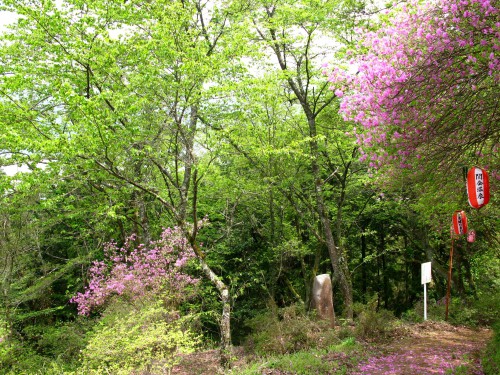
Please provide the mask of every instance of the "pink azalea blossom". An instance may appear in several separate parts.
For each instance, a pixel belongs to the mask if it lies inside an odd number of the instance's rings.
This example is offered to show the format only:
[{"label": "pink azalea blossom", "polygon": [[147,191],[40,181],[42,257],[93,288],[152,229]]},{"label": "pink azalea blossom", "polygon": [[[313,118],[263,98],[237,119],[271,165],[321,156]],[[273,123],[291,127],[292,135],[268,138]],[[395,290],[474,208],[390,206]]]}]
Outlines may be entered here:
[{"label": "pink azalea blossom", "polygon": [[[423,154],[421,149],[433,142],[437,148],[443,145],[459,147],[466,147],[471,134],[476,134],[477,139],[486,138],[492,126],[476,129],[478,119],[487,119],[492,124],[498,123],[498,113],[490,111],[496,106],[490,101],[479,99],[482,93],[492,93],[500,84],[500,30],[498,2],[486,0],[471,1],[457,0],[438,0],[430,2],[412,0],[394,13],[390,23],[375,32],[358,31],[364,35],[363,44],[369,52],[350,59],[350,65],[358,67],[356,72],[335,68],[330,72],[329,80],[336,95],[342,98],[340,110],[344,118],[362,125],[358,130],[358,140],[366,152],[382,155],[388,150],[387,156],[380,159],[381,164],[394,162],[392,156],[396,155],[402,167],[408,168]],[[462,111],[467,105],[482,116],[465,116]],[[460,120],[450,124],[450,110]],[[463,98],[471,98],[473,105],[463,102]]]},{"label": "pink azalea blossom", "polygon": [[165,229],[158,241],[153,241],[147,246],[142,244],[134,248],[133,243],[135,239],[133,235],[127,239],[124,245],[120,247],[114,242],[106,243],[104,250],[104,261],[94,261],[89,270],[89,281],[83,293],[78,293],[69,301],[77,304],[79,314],[88,315],[92,309],[102,305],[113,295],[126,295],[129,299],[134,300],[143,296],[147,293],[156,293],[166,288],[171,292],[181,292],[187,285],[194,284],[199,280],[192,278],[181,270],[189,260],[194,257],[194,252],[180,229],[176,227]]}]

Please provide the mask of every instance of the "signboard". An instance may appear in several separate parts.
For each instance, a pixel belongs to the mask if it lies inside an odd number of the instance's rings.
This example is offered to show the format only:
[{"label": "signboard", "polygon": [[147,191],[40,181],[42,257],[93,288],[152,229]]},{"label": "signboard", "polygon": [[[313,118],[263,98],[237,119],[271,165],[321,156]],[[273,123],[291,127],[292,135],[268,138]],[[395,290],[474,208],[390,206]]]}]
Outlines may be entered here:
[{"label": "signboard", "polygon": [[422,263],[421,266],[421,284],[423,284],[430,283],[432,279],[431,272],[431,262],[426,262],[428,263]]},{"label": "signboard", "polygon": [[424,286],[424,321],[427,320],[427,287],[426,289],[427,283],[430,283],[432,278],[431,273],[431,262],[421,263],[421,282]]}]

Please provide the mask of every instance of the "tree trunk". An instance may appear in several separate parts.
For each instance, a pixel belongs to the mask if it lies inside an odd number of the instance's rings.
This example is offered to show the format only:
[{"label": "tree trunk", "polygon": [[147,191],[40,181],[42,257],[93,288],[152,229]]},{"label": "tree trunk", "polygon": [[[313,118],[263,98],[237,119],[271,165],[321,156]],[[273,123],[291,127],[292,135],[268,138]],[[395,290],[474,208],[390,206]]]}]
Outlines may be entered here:
[{"label": "tree trunk", "polygon": [[[306,66],[310,61],[309,43],[300,58],[293,54],[287,55],[287,47],[278,36],[277,29],[270,27],[267,34],[257,27],[257,31],[262,38],[268,42],[276,57],[281,70],[287,73],[287,83],[299,101],[308,122],[309,135],[311,139],[309,143],[311,155],[311,168],[314,181],[314,192],[316,203],[316,211],[319,217],[325,241],[333,268],[335,280],[339,282],[347,318],[352,321],[353,315],[352,305],[353,301],[351,278],[346,258],[335,244],[328,209],[325,205],[320,168],[318,160],[321,155],[316,138],[317,134],[316,123],[316,117],[330,103],[334,100],[335,95],[331,95],[322,105],[318,106],[317,100],[320,96],[315,96],[314,91],[309,91],[312,77],[308,74],[301,75],[300,65],[305,62]],[[289,70],[288,61],[289,56],[293,56],[297,65],[296,73]],[[275,7],[270,7],[266,9],[268,19],[271,20],[274,16]],[[308,38],[313,38],[311,33]],[[292,77],[297,73],[296,78]]]},{"label": "tree trunk", "polygon": [[405,299],[405,307],[409,307],[409,277],[410,279],[409,270],[409,261],[407,257],[408,242],[407,237],[405,234],[403,237],[405,253],[404,254],[404,264],[405,268],[404,275],[404,279]]},{"label": "tree trunk", "polygon": [[[366,239],[364,234],[363,233],[361,236],[361,262],[362,284],[362,295],[363,293],[362,300],[365,304],[366,302],[367,286],[367,271],[365,262],[366,254]],[[362,231],[364,233],[365,229],[363,226]]]},{"label": "tree trunk", "polygon": [[[223,368],[229,368],[231,364],[232,350],[230,320],[231,310],[230,295],[228,286],[218,277],[204,260],[203,256],[198,256],[201,267],[205,274],[217,289],[221,297],[222,305],[222,312],[220,326],[221,337],[220,354],[220,362]],[[196,244],[193,247],[197,255],[202,252]]]},{"label": "tree trunk", "polygon": [[232,346],[231,339],[230,318],[231,312],[230,295],[228,287],[224,285],[224,288],[220,292],[223,306],[220,326],[221,332],[220,360],[220,361],[223,368],[231,368]]},{"label": "tree trunk", "polygon": [[321,175],[317,159],[319,156],[319,148],[316,139],[316,123],[314,118],[311,113],[308,117],[308,121],[311,139],[310,143],[311,155],[311,166],[315,187],[315,196],[318,213],[329,254],[334,274],[334,279],[339,283],[344,302],[346,317],[349,321],[353,319],[353,301],[352,288],[350,274],[347,263],[347,259],[344,258],[336,245],[332,232],[331,224],[327,209],[324,200]]},{"label": "tree trunk", "polygon": [[382,297],[384,304],[384,308],[388,310],[389,300],[389,290],[387,270],[386,263],[386,258],[385,253],[386,249],[385,238],[385,227],[383,222],[380,227],[379,238],[380,236],[380,247],[382,275]]}]

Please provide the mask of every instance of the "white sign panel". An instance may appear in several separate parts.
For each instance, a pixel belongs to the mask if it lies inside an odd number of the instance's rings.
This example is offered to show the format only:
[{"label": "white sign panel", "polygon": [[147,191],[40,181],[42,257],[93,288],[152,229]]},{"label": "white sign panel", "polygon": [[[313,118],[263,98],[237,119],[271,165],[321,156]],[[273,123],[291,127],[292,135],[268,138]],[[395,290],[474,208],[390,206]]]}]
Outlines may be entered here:
[{"label": "white sign panel", "polygon": [[430,283],[432,278],[431,273],[431,262],[426,262],[428,263],[422,263],[421,266],[421,283],[423,284]]}]

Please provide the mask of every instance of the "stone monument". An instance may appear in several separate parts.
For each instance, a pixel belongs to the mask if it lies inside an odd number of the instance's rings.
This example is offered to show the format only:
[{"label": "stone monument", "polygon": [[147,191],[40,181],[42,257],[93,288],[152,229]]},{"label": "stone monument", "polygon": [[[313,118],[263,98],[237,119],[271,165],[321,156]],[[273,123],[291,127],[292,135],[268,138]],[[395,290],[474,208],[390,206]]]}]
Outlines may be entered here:
[{"label": "stone monument", "polygon": [[328,274],[323,274],[315,277],[313,285],[312,296],[312,308],[316,309],[319,320],[320,319],[328,320],[332,329],[335,325],[335,316],[333,304],[333,296],[331,279]]}]

